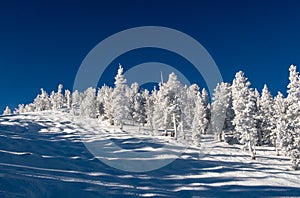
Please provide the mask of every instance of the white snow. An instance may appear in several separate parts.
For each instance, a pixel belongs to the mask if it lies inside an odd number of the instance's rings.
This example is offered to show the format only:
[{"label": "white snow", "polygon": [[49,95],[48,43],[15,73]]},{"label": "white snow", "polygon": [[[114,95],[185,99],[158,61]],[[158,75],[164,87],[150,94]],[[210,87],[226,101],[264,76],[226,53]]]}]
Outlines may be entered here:
[{"label": "white snow", "polygon": [[[187,143],[163,136],[151,136],[149,131],[142,129],[140,133],[137,126],[124,126],[124,132],[107,125],[100,123],[95,119],[74,119],[68,114],[57,112],[47,111],[43,112],[4,116],[0,116],[0,197],[53,197],[57,195],[71,197],[209,197],[239,197],[286,196],[291,197],[300,196],[300,171],[291,170],[289,157],[277,156],[274,147],[256,147],[256,160],[251,160],[248,153],[240,149],[237,145],[231,146],[225,143],[212,141],[210,135],[204,136],[206,142],[201,144],[205,148],[193,147],[185,148]],[[117,163],[124,163],[117,165],[137,167],[141,164],[145,170],[153,163],[163,164],[167,162],[171,163],[159,169],[146,172],[129,172],[113,168],[100,161],[100,157],[104,162]],[[84,145],[96,147],[99,142],[102,147],[98,148],[101,152],[94,152],[94,157]],[[112,146],[118,145],[119,151]]]}]

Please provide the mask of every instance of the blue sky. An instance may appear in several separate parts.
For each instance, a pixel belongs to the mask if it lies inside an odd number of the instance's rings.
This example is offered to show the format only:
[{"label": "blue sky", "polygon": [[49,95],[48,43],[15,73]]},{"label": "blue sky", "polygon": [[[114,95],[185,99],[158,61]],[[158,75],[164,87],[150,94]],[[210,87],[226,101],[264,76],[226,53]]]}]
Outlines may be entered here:
[{"label": "blue sky", "polygon": [[[55,89],[60,82],[68,89],[72,89],[73,84],[76,73],[81,63],[90,50],[102,40],[113,34],[126,29],[141,26],[163,26],[173,28],[188,34],[201,43],[208,51],[216,62],[225,81],[231,82],[237,70],[243,70],[253,86],[261,90],[264,84],[267,83],[273,95],[280,91],[285,93],[288,80],[288,68],[290,64],[300,65],[300,3],[296,1],[273,1],[269,0],[261,1],[213,1],[180,1],[176,0],[170,1],[140,1],[136,0],[118,1],[35,1],[9,1],[0,3],[0,106],[0,111],[7,105],[14,107],[20,103],[30,103],[39,92],[39,88],[45,88],[48,92]],[[116,61],[128,67],[137,63],[155,60],[173,65],[178,58],[162,52],[141,51],[134,53],[129,53],[127,59],[125,54]],[[113,67],[117,68],[117,63]]]}]

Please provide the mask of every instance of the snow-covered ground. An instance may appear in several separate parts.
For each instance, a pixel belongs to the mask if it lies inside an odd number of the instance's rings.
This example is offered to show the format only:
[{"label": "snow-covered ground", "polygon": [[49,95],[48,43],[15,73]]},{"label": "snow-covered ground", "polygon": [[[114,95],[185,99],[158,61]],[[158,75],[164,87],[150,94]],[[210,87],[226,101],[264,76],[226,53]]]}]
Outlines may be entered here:
[{"label": "snow-covered ground", "polygon": [[[174,140],[169,137],[152,137],[147,130],[138,131],[138,127],[125,126],[125,130],[121,131],[101,124],[96,120],[86,119],[75,119],[64,113],[44,112],[0,117],[0,197],[136,197],[223,197],[227,196],[236,197],[286,196],[291,197],[300,196],[300,172],[290,170],[290,162],[288,158],[280,156],[276,156],[273,148],[263,147],[257,148],[257,160],[251,160],[247,152],[243,151],[235,145],[231,146],[224,143],[218,143],[211,140],[210,136],[205,137],[204,149],[193,147],[186,148],[185,143]],[[150,169],[168,162],[172,163],[155,170]],[[147,172],[140,172],[144,170],[151,170]]]}]

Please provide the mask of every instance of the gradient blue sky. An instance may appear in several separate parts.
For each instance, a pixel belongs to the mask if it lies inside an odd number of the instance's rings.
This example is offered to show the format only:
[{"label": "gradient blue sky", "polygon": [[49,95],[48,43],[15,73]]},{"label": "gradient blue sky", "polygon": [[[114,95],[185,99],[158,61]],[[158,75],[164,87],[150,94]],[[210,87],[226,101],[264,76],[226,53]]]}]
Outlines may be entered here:
[{"label": "gradient blue sky", "polygon": [[[288,80],[288,68],[290,64],[300,65],[300,2],[295,0],[275,1],[268,0],[258,1],[231,0],[227,1],[181,1],[175,0],[153,1],[139,0],[117,1],[30,1],[14,1],[0,2],[0,5],[0,108],[1,112],[7,104],[13,108],[20,103],[30,103],[42,87],[49,91],[55,89],[60,82],[68,89],[72,89],[74,79],[77,71],[82,61],[90,50],[101,41],[107,37],[122,30],[139,26],[163,26],[173,28],[188,34],[201,43],[209,52],[218,66],[225,81],[231,82],[237,70],[243,70],[253,86],[261,90],[266,82],[274,95],[279,91],[285,93]],[[157,60],[171,65],[176,62],[176,57],[166,54],[162,56],[160,51],[153,52],[148,51],[132,53],[120,58],[119,62],[127,66],[142,62]]]}]

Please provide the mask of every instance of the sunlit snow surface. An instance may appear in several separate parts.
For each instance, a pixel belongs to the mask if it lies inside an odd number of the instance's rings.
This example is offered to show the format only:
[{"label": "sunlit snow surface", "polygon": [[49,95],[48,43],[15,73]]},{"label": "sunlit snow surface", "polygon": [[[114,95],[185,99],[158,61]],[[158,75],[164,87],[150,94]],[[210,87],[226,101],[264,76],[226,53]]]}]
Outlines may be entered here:
[{"label": "sunlit snow surface", "polygon": [[[153,137],[145,131],[138,132],[137,128],[126,126],[125,131],[121,131],[106,127],[94,120],[82,120],[79,124],[65,113],[44,112],[0,117],[0,197],[127,197],[222,197],[229,196],[233,197],[292,196],[300,196],[300,172],[290,170],[290,159],[280,156],[276,156],[273,148],[261,147],[257,148],[257,160],[251,160],[247,153],[239,149],[238,147],[212,141],[205,143],[212,149],[202,150],[196,147],[190,147],[181,155],[181,149],[185,150],[184,142],[179,143],[169,137]],[[165,152],[165,155],[157,155],[155,160],[167,158],[176,160],[160,169],[142,173],[126,172],[109,166],[99,160],[101,157],[111,161],[119,161],[118,157],[129,151],[144,153],[151,151],[158,151]],[[112,143],[123,149],[113,151],[112,155],[93,156],[82,142],[108,140],[105,145],[109,148]],[[147,160],[147,154],[145,158],[133,159],[128,158],[127,161],[135,161],[137,165],[143,160]],[[176,155],[180,156],[177,160]],[[89,131],[93,131],[93,135]]]}]

